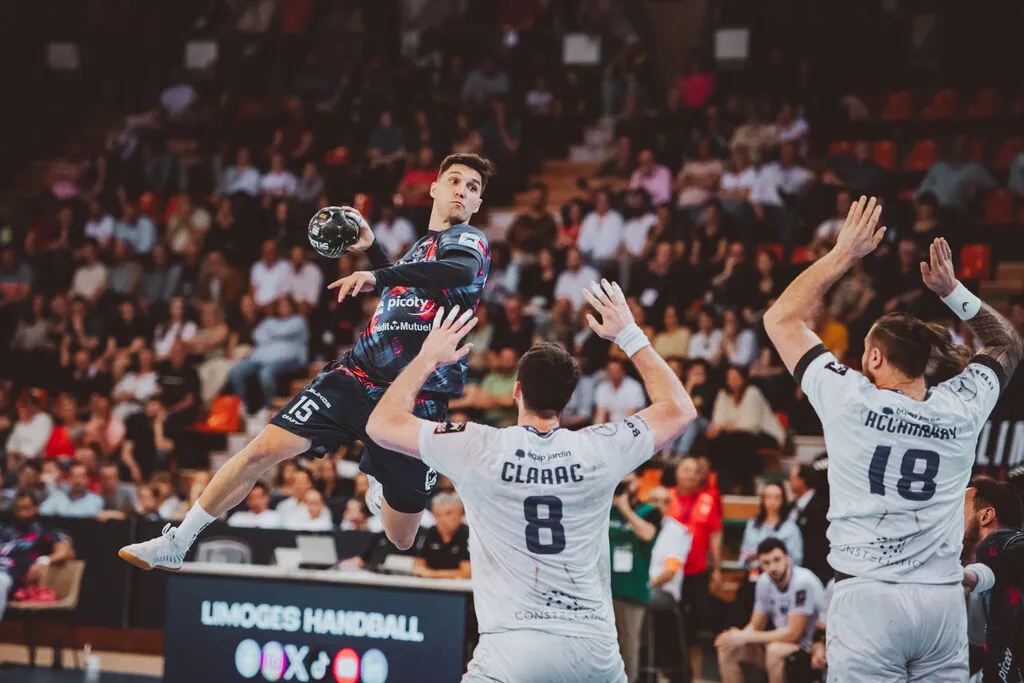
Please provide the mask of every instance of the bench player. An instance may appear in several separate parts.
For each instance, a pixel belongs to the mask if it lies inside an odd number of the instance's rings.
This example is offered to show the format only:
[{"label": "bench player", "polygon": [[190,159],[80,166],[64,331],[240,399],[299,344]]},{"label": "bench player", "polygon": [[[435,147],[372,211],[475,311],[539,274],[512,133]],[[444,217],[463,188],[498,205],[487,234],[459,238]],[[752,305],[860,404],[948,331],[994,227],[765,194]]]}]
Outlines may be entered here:
[{"label": "bench player", "polygon": [[851,209],[833,250],[798,276],[763,317],[766,331],[821,419],[829,458],[830,506],[829,561],[836,575],[826,644],[830,681],[897,681],[962,682],[968,679],[967,621],[962,589],[960,558],[964,523],[963,502],[980,431],[1022,355],[1021,341],[1011,324],[956,281],[949,244],[939,237],[930,246],[930,261],[921,265],[923,281],[959,317],[967,322],[985,348],[973,358],[941,327],[898,312],[880,317],[866,336],[861,372],[853,371],[828,352],[805,322],[806,314],[856,261],[874,250],[886,230],[878,227],[881,205],[862,197]]},{"label": "bench player", "polygon": [[419,458],[451,479],[463,499],[469,526],[475,602],[481,637],[463,681],[621,683],[627,680],[618,648],[610,588],[609,509],[616,484],[682,432],[697,412],[679,380],[636,325],[619,287],[604,281],[584,293],[601,317],[601,324],[588,315],[590,327],[601,337],[615,341],[631,359],[642,378],[653,405],[623,420],[574,431],[559,428],[559,417],[575,388],[580,373],[571,354],[552,344],[538,344],[521,357],[512,396],[518,409],[518,426],[498,429],[472,423],[438,423],[417,418],[413,399],[419,387],[438,367],[460,360],[470,349],[456,346],[476,321],[454,310],[428,338],[420,352],[385,393],[369,419],[368,434],[384,446]]},{"label": "bench player", "polygon": [[[282,461],[310,451],[319,455],[329,454],[355,439],[366,445],[360,466],[371,478],[366,504],[381,517],[388,538],[401,550],[412,546],[437,475],[420,461],[386,449],[366,438],[365,425],[374,405],[401,370],[417,353],[439,308],[474,309],[478,303],[490,266],[490,251],[484,234],[465,223],[480,209],[483,191],[492,171],[490,161],[473,154],[448,155],[429,191],[433,199],[429,230],[396,265],[391,265],[365,220],[354,251],[366,251],[374,270],[357,272],[328,286],[338,290],[338,301],[361,292],[380,290],[380,302],[371,320],[350,351],[329,365],[271,419],[270,424],[249,444],[222,466],[178,528],[165,527],[161,537],[122,548],[119,556],[142,568],[177,569],[202,528],[243,500],[259,477]],[[448,398],[462,394],[467,365],[465,361],[435,371],[416,391],[416,415],[437,421],[446,417]]]}]

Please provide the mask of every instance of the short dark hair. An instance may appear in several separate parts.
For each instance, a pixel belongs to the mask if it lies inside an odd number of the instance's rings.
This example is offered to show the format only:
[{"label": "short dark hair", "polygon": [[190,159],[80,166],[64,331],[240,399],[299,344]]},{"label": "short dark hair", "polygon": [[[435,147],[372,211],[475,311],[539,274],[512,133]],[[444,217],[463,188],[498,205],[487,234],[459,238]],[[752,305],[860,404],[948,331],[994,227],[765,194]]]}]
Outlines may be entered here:
[{"label": "short dark hair", "polygon": [[14,504],[23,499],[27,499],[36,507],[40,506],[35,493],[28,489],[20,489],[15,493]]},{"label": "short dark hair", "polygon": [[1000,527],[1019,529],[1022,525],[1022,517],[1024,513],[1021,508],[1021,501],[1008,483],[998,481],[986,476],[975,476],[968,486],[975,488],[975,508],[984,507],[992,507],[995,512],[996,518]]},{"label": "short dark hair", "polygon": [[311,484],[315,484],[315,479],[310,469],[307,468],[300,465],[296,465],[294,474],[304,473],[308,477]]},{"label": "short dark hair", "polygon": [[762,541],[757,548],[757,556],[768,554],[778,549],[783,551],[784,554],[789,555],[789,552],[784,542],[778,538],[774,537],[769,537]]},{"label": "short dark hair", "polygon": [[547,342],[534,344],[520,359],[517,366],[517,380],[521,386],[525,406],[542,417],[549,418],[560,414],[568,403],[576,387],[579,377],[579,369],[571,354],[558,345]]},{"label": "short dark hair", "polygon": [[869,334],[871,342],[881,347],[888,363],[910,378],[923,377],[928,371],[933,383],[941,383],[960,373],[966,366],[971,354],[967,348],[954,343],[951,333],[944,327],[936,323],[927,323],[914,316],[897,312],[884,315],[876,321]]},{"label": "short dark hair", "polygon": [[252,490],[258,489],[262,490],[265,494],[269,494],[269,490],[266,484],[261,481],[257,481],[252,485]]},{"label": "short dark hair", "polygon": [[42,474],[42,467],[41,463],[34,459],[26,460],[21,464],[19,468],[19,472],[29,469],[34,470],[38,474]]},{"label": "short dark hair", "polygon": [[488,181],[494,174],[494,166],[491,161],[480,155],[469,153],[457,153],[448,155],[442,161],[438,173],[439,178],[450,168],[455,165],[462,165],[470,168],[476,171],[481,175],[481,195],[486,188]]}]

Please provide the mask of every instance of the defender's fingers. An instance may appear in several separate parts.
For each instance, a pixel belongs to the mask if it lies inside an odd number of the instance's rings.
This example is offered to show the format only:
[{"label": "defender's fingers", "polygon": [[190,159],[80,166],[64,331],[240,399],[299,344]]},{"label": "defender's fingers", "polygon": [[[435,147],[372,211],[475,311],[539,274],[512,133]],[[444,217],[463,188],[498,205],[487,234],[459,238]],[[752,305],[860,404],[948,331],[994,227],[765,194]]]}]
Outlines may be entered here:
[{"label": "defender's fingers", "polygon": [[440,307],[437,311],[434,318],[433,322],[432,329],[436,329],[440,328],[442,321],[443,323],[445,310],[444,307]]},{"label": "defender's fingers", "polygon": [[617,282],[613,282],[612,286],[619,304],[620,303],[624,303],[626,302],[624,294],[621,288]]},{"label": "defender's fingers", "polygon": [[458,316],[460,309],[459,305],[454,305],[451,309],[445,319],[443,325],[444,328],[451,328]]},{"label": "defender's fingers", "polygon": [[593,295],[606,305],[611,305],[611,302],[607,295],[598,283],[594,282],[591,282],[590,288]]},{"label": "defender's fingers", "polygon": [[603,302],[588,289],[586,288],[582,290],[584,297],[588,303],[596,309],[601,310],[607,306]]},{"label": "defender's fingers", "polygon": [[596,320],[594,316],[590,314],[586,314],[586,320],[591,329],[596,333],[599,333],[599,325]]},{"label": "defender's fingers", "polygon": [[467,323],[461,325],[461,327],[456,327],[454,331],[458,339],[464,338],[476,325],[479,320],[475,317],[471,317]]}]

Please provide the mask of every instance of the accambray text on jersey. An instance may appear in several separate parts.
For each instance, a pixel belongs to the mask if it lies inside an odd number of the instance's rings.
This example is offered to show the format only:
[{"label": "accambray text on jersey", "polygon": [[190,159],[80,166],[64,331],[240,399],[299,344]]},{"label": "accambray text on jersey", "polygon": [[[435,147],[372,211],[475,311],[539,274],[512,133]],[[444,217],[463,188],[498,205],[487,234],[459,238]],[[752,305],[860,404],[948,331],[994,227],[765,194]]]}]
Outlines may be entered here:
[{"label": "accambray text on jersey", "polygon": [[[881,432],[917,437],[937,439],[945,441],[958,439],[959,429],[953,426],[942,426],[935,424],[921,424],[903,419],[891,407],[884,407],[880,413],[870,409],[864,412],[863,425]],[[906,415],[911,416],[909,412],[903,411]]]}]

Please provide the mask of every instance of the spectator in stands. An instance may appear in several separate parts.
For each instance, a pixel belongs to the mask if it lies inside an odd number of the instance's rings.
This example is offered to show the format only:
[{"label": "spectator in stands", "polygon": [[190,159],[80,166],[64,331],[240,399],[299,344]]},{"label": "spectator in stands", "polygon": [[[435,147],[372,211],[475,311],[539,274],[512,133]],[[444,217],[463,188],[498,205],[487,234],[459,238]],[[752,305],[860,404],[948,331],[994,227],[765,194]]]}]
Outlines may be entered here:
[{"label": "spectator in stands", "polygon": [[748,103],[746,113],[746,123],[736,128],[729,146],[734,149],[739,148],[745,152],[748,158],[755,163],[759,162],[764,151],[776,145],[776,139],[773,127],[762,122],[758,107],[753,103]]},{"label": "spectator in stands", "polygon": [[133,414],[141,411],[146,402],[157,394],[160,388],[159,376],[155,368],[153,351],[145,347],[140,349],[137,358],[137,366],[125,373],[113,389],[113,398],[117,403],[114,408],[114,413],[121,421]]},{"label": "spectator in stands", "polygon": [[207,470],[198,470],[193,473],[188,490],[188,495],[185,500],[181,501],[168,518],[172,520],[177,521],[184,519],[187,511],[191,509],[202,494],[212,478],[211,472]]},{"label": "spectator in stands", "polygon": [[282,293],[289,296],[295,301],[299,314],[305,317],[309,316],[318,304],[323,283],[323,274],[320,268],[311,258],[310,253],[305,247],[296,245],[291,248],[290,256],[282,283]]},{"label": "spectator in stands", "polygon": [[377,124],[370,134],[367,150],[369,168],[377,183],[382,183],[381,188],[392,189],[401,176],[407,153],[402,128],[394,122],[392,112],[386,109],[380,112]]},{"label": "spectator in stands", "polygon": [[657,487],[648,492],[646,503],[657,510],[661,517],[661,524],[651,552],[649,581],[650,589],[650,616],[653,620],[655,665],[663,670],[668,668],[672,672],[669,676],[670,683],[690,682],[689,654],[679,604],[682,592],[683,568],[689,553],[692,540],[689,531],[677,520],[669,514],[670,496],[668,489]]},{"label": "spectator in stands", "polygon": [[577,245],[581,254],[601,272],[612,268],[623,240],[624,222],[620,212],[612,208],[609,193],[599,189],[594,195],[594,211],[586,215],[581,226]]},{"label": "spectator in stands", "polygon": [[716,492],[707,481],[702,481],[700,467],[696,458],[686,455],[676,467],[676,486],[670,502],[670,514],[687,528],[692,537],[691,549],[684,565],[684,578],[681,603],[687,634],[687,642],[693,642],[698,625],[707,626],[715,621],[711,616],[708,603],[709,589],[717,590],[721,584],[722,542],[722,511],[716,496]]},{"label": "spectator in stands", "polygon": [[[401,196],[402,206],[409,219],[417,225],[425,225],[429,223],[429,218],[433,200],[430,195],[431,184],[437,179],[438,168],[433,149],[427,145],[423,145],[416,153],[415,163],[410,165],[398,185],[396,193]],[[415,237],[411,237],[409,244],[415,241]],[[404,249],[397,256],[405,255]]]},{"label": "spectator in stands", "polygon": [[[763,573],[757,580],[754,609],[749,621],[743,630],[732,628],[720,634],[715,641],[723,683],[741,683],[744,679],[740,666],[740,662],[750,662],[765,670],[771,683],[785,683],[786,659],[798,650],[810,650],[819,614],[824,607],[824,588],[815,575],[807,569],[793,565],[785,544],[777,538],[768,538],[760,544],[757,551]],[[774,628],[769,631],[769,618]]]},{"label": "spectator in stands", "polygon": [[598,424],[606,422],[618,422],[644,408],[647,402],[642,385],[635,379],[627,375],[622,361],[610,359],[605,367],[604,379],[599,382],[595,390],[595,411],[594,422]]},{"label": "spectator in stands", "polygon": [[718,353],[722,339],[722,330],[717,327],[717,322],[713,310],[709,307],[704,307],[699,311],[697,319],[697,331],[690,338],[688,358],[693,359],[699,359],[711,362]]},{"label": "spectator in stands", "polygon": [[612,156],[600,166],[592,181],[596,184],[607,188],[613,192],[619,192],[625,189],[628,185],[636,168],[635,159],[631,139],[627,136],[622,136],[617,139]]},{"label": "spectator in stands", "polygon": [[[556,306],[555,289],[559,275],[559,271],[554,252],[550,246],[551,242],[547,242],[548,246],[541,248],[536,255],[536,263],[525,266],[521,270],[518,290],[524,301],[544,309],[552,309]],[[568,301],[563,299],[564,304],[571,314],[572,306]]]},{"label": "spectator in stands", "polygon": [[104,501],[101,496],[89,490],[89,474],[87,465],[77,462],[70,466],[67,483],[67,491],[59,488],[51,490],[48,496],[39,508],[39,514],[46,516],[53,516],[87,518],[95,518],[103,509]]},{"label": "spectator in stands", "polygon": [[495,327],[491,320],[490,308],[486,304],[478,306],[476,313],[477,322],[476,326],[465,338],[467,344],[472,344],[472,349],[468,355],[469,371],[471,376],[480,377],[488,368]]},{"label": "spectator in stands", "polygon": [[37,501],[45,499],[48,493],[47,485],[42,479],[42,466],[38,460],[26,460],[15,472],[11,472],[4,478],[3,487],[0,491],[0,511],[6,512],[12,508],[18,493],[23,492],[31,493]]},{"label": "spectator in stands", "polygon": [[702,273],[717,272],[717,266],[723,263],[729,242],[722,229],[718,203],[714,200],[709,200],[704,206],[695,236],[690,246],[690,264],[699,267],[697,270]]},{"label": "spectator in stands", "polygon": [[490,364],[490,369],[481,382],[477,396],[478,407],[483,408],[485,421],[496,426],[503,427],[515,424],[517,416],[516,405],[512,397],[516,376],[516,368],[520,354],[515,348],[503,347],[494,355]]},{"label": "spectator in stands", "polygon": [[97,248],[106,251],[114,234],[114,218],[106,210],[101,202],[97,200],[90,200],[89,205],[89,216],[83,228],[84,237],[87,242],[92,240]]},{"label": "spectator in stands", "polygon": [[223,310],[230,306],[236,305],[246,290],[245,280],[238,270],[230,266],[221,251],[210,251],[206,257],[204,269],[197,284],[196,297],[201,301],[212,302],[216,304]]},{"label": "spectator in stands", "polygon": [[849,349],[849,333],[847,327],[842,323],[834,319],[831,310],[822,300],[814,304],[808,319],[809,325],[828,350],[839,359],[845,358]]},{"label": "spectator in stands", "polygon": [[726,309],[723,314],[722,337],[717,353],[713,356],[712,361],[715,365],[730,365],[747,369],[757,357],[758,349],[756,334],[752,329],[743,326],[741,318],[735,309]]},{"label": "spectator in stands", "polygon": [[157,500],[157,508],[160,518],[165,519],[171,519],[181,504],[181,500],[177,495],[172,480],[171,473],[164,471],[154,473],[151,483]]},{"label": "spectator in stands", "polygon": [[560,424],[568,428],[576,428],[586,426],[592,423],[595,410],[595,399],[596,389],[599,379],[596,373],[587,373],[583,371],[587,366],[587,359],[577,354],[575,358],[577,365],[581,370],[580,376],[574,391],[560,418]]},{"label": "spectator in stands", "polygon": [[510,83],[508,75],[497,67],[495,60],[488,56],[483,59],[478,67],[469,72],[462,86],[461,91],[463,102],[472,107],[478,107],[489,102],[493,98],[510,94]]},{"label": "spectator in stands", "polygon": [[265,240],[262,245],[260,260],[252,266],[250,273],[250,292],[253,296],[255,303],[262,309],[270,309],[278,298],[284,294],[284,288],[288,267],[287,262],[279,258],[277,244],[275,240]]},{"label": "spectator in stands", "polygon": [[294,197],[305,209],[305,213],[312,213],[313,205],[324,192],[325,182],[316,163],[312,161],[306,161],[303,166],[302,175],[297,179]]},{"label": "spectator in stands", "polygon": [[[503,182],[516,178],[518,172],[518,157],[523,138],[523,130],[522,121],[509,111],[506,99],[502,96],[496,96],[491,102],[491,115],[480,127],[477,131],[482,141],[484,154],[494,162],[504,173],[494,178]],[[509,201],[512,195],[506,196],[500,195],[496,201]]]},{"label": "spectator in stands", "polygon": [[123,519],[130,515],[134,514],[138,503],[136,487],[130,483],[121,481],[118,464],[112,463],[106,463],[99,468],[100,493],[103,509],[99,516],[101,520],[106,519]]},{"label": "spectator in stands", "polygon": [[197,420],[199,414],[200,398],[200,387],[198,375],[189,358],[186,344],[181,341],[174,341],[167,359],[159,368],[159,402],[166,411],[163,428],[168,438],[176,441],[182,431]]},{"label": "spectator in stands", "polygon": [[[635,473],[631,473],[617,486],[610,513],[609,540],[612,554],[611,581],[613,604],[620,652],[624,662],[628,681],[636,681],[639,673],[641,633],[650,597],[650,575],[651,553],[661,522],[661,514],[656,507],[639,501],[637,495],[640,481]],[[596,422],[606,421],[597,417]]]},{"label": "spectator in stands", "polygon": [[221,309],[212,302],[205,302],[200,305],[200,325],[196,333],[187,345],[188,353],[199,360],[196,369],[200,382],[200,399],[203,405],[209,405],[224,386],[231,368],[234,364],[234,360],[228,357],[227,348],[230,335],[230,330],[224,321]]},{"label": "spectator in stands", "polygon": [[871,143],[863,140],[854,142],[853,155],[840,157],[834,160],[833,165],[842,183],[858,195],[874,195],[881,194],[888,181],[888,175],[885,169],[876,161],[872,155]]},{"label": "spectator in stands", "polygon": [[100,448],[100,454],[105,457],[112,456],[124,440],[126,429],[123,421],[113,415],[108,391],[103,393],[94,393],[90,399],[89,406],[91,415],[85,429],[85,442]]},{"label": "spectator in stands", "polygon": [[723,165],[721,160],[712,158],[712,147],[710,138],[701,135],[696,142],[693,156],[688,154],[676,177],[673,188],[677,195],[677,205],[681,207],[694,207],[702,205],[718,190],[723,174]]},{"label": "spectator in stands", "polygon": [[756,304],[758,299],[757,288],[758,274],[754,267],[746,258],[746,249],[743,243],[739,241],[733,241],[728,245],[725,258],[721,266],[711,279],[710,284],[715,300],[719,305],[740,308],[750,308]]},{"label": "spectator in stands", "polygon": [[138,489],[138,497],[135,512],[138,517],[143,521],[159,521],[160,519],[158,498],[155,485],[150,484],[143,484]]},{"label": "spectator in stands", "polygon": [[661,206],[670,203],[673,186],[671,172],[667,167],[657,162],[654,152],[650,149],[642,149],[637,156],[637,167],[631,176],[630,183],[630,188],[639,188],[644,190],[649,196],[654,206]]},{"label": "spectator in stands", "polygon": [[445,492],[435,495],[430,506],[436,524],[427,530],[418,544],[417,554],[412,571],[418,576],[427,578],[470,579],[471,569],[469,549],[469,529],[463,522],[464,512],[462,504],[457,494]]},{"label": "spectator in stands", "polygon": [[211,225],[211,215],[203,205],[193,205],[192,200],[189,194],[182,192],[174,197],[174,211],[167,217],[166,232],[166,241],[167,247],[173,254],[182,255],[189,243],[202,243],[205,236]]},{"label": "spectator in stands", "polygon": [[841,189],[836,194],[836,209],[833,217],[826,219],[820,223],[814,233],[814,239],[823,241],[831,246],[835,244],[836,240],[849,211],[851,202],[851,196],[849,190]]},{"label": "spectator in stands", "polygon": [[566,250],[565,259],[565,268],[559,275],[555,284],[554,295],[555,299],[567,299],[571,304],[574,311],[578,311],[586,304],[581,291],[592,282],[597,282],[600,278],[599,273],[592,267],[583,263],[581,251],[573,246]]},{"label": "spectator in stands", "polygon": [[937,162],[930,167],[917,189],[917,195],[932,191],[943,209],[961,212],[966,211],[970,203],[980,198],[982,194],[996,188],[997,182],[983,164],[969,160],[969,149],[966,135],[961,134],[954,137],[948,158]]},{"label": "spectator in stands", "polygon": [[666,448],[670,456],[686,455],[690,453],[697,440],[704,436],[709,423],[715,394],[708,377],[708,364],[702,360],[694,360],[688,364],[682,377],[684,385],[698,411],[698,416],[691,422],[680,436]]},{"label": "spectator in stands", "polygon": [[156,355],[157,361],[162,362],[167,359],[174,344],[178,342],[188,343],[195,335],[197,331],[196,324],[191,320],[187,320],[185,303],[182,298],[176,297],[170,301],[168,309],[168,320],[160,323],[155,328],[153,338],[153,349]]},{"label": "spectator in stands", "polygon": [[757,171],[752,165],[746,149],[742,147],[737,147],[732,150],[729,163],[724,167],[719,187],[718,197],[723,209],[734,216],[746,216],[749,209],[749,198],[757,178]]},{"label": "spectator in stands", "polygon": [[347,500],[345,506],[340,527],[344,531],[370,531],[370,522],[372,518],[372,514],[367,506],[363,497],[354,497]]},{"label": "spectator in stands", "polygon": [[251,165],[251,154],[248,147],[240,147],[236,153],[236,164],[226,168],[214,193],[216,197],[233,195],[239,193],[255,198],[259,195],[260,175],[259,170]]},{"label": "spectator in stands", "polygon": [[[791,143],[784,143],[780,146],[779,161],[763,164],[758,171],[757,179],[751,191],[750,200],[759,221],[770,224],[786,250],[787,256],[796,244],[798,223],[789,205],[799,199],[804,195],[814,179],[814,174],[809,170],[797,164],[795,146]],[[766,241],[763,237],[757,241]]]},{"label": "spectator in stands", "polygon": [[297,181],[294,175],[285,166],[285,160],[283,154],[275,153],[270,156],[270,169],[262,175],[259,184],[259,190],[264,199],[283,197],[291,197],[295,193]]},{"label": "spectator in stands", "polygon": [[90,238],[84,245],[81,252],[83,262],[78,267],[73,275],[71,288],[69,294],[76,297],[80,296],[94,305],[106,290],[108,275],[107,267],[98,259],[98,244]]},{"label": "spectator in stands", "polygon": [[833,572],[827,560],[829,546],[826,534],[827,529],[828,493],[823,489],[825,482],[824,473],[807,464],[793,466],[789,473],[789,488],[795,499],[789,516],[800,529],[803,542],[804,558],[803,565],[813,572],[820,580],[826,582],[832,578]]},{"label": "spectator in stands", "polygon": [[653,346],[660,356],[664,358],[685,358],[688,352],[691,335],[691,329],[681,324],[676,306],[665,306],[663,317],[663,330],[654,337]]},{"label": "spectator in stands", "polygon": [[517,296],[510,296],[505,302],[503,308],[504,315],[496,319],[494,325],[494,331],[490,347],[491,351],[500,351],[506,348],[512,349],[518,355],[524,354],[533,344],[534,337],[536,333],[536,324],[532,318],[525,315],[523,301]]},{"label": "spectator in stands", "polygon": [[330,531],[335,528],[331,511],[326,507],[324,497],[317,489],[311,489],[304,496],[303,503],[296,512],[283,521],[286,528],[303,531]]},{"label": "spectator in stands", "polygon": [[509,229],[508,241],[513,261],[527,265],[535,261],[541,249],[551,247],[556,239],[558,227],[548,205],[548,187],[542,183],[534,183],[529,188],[529,208],[517,215]]},{"label": "spectator in stands", "polygon": [[783,103],[779,109],[774,126],[775,136],[779,143],[793,143],[801,154],[806,154],[808,147],[809,125],[803,117],[796,114],[791,103]]},{"label": "spectator in stands", "polygon": [[108,287],[113,294],[121,296],[135,296],[142,273],[141,265],[133,256],[130,245],[126,241],[118,240],[114,244],[114,249],[113,253],[114,263],[108,272]]},{"label": "spectator in stands", "polygon": [[742,583],[737,596],[737,600],[743,600],[743,622],[753,605],[753,585],[760,573],[757,550],[761,542],[769,538],[778,538],[787,546],[793,564],[801,567],[803,558],[803,543],[800,530],[789,516],[790,508],[784,487],[778,482],[767,482],[761,492],[759,510],[756,517],[747,521],[740,547],[739,560],[747,570],[749,580]]},{"label": "spectator in stands", "polygon": [[151,305],[155,303],[160,305],[159,310],[171,300],[181,283],[182,269],[180,264],[169,262],[167,250],[163,243],[157,243],[152,250],[149,263],[143,268],[138,289],[139,296],[145,309],[149,309]]},{"label": "spectator in stands", "polygon": [[874,279],[874,287],[885,313],[897,311],[913,312],[925,290],[920,277],[919,257],[920,251],[915,240],[907,238],[899,241],[897,248],[897,262],[895,266],[883,267]]},{"label": "spectator in stands", "polygon": [[761,471],[760,448],[780,448],[785,441],[785,432],[760,389],[751,384],[746,369],[736,366],[728,366],[725,377],[725,386],[718,392],[707,434],[712,465],[721,475],[721,487],[724,492],[730,492],[737,487],[748,494],[753,492],[754,485],[753,476]]},{"label": "spectator in stands", "polygon": [[50,566],[59,565],[74,558],[74,552],[70,538],[60,531],[39,522],[37,502],[29,492],[18,492],[14,502],[14,521],[10,524],[0,524],[0,620],[6,608],[8,597],[18,589],[37,585]]},{"label": "spectator in stands", "polygon": [[381,206],[379,219],[373,226],[374,239],[381,245],[391,260],[396,261],[405,255],[416,239],[416,232],[412,223],[406,218],[397,214],[394,204],[387,202]]},{"label": "spectator in stands", "polygon": [[157,242],[158,237],[156,227],[152,220],[147,216],[139,215],[137,204],[127,200],[123,205],[121,220],[115,223],[114,232],[114,238],[121,242],[126,242],[132,249],[135,254],[149,254]]},{"label": "spectator in stands", "polygon": [[285,474],[284,481],[287,487],[280,493],[286,493],[287,497],[279,502],[275,509],[281,517],[281,521],[284,526],[288,526],[295,521],[301,521],[303,514],[309,511],[304,509],[306,494],[314,488],[312,473],[307,469],[297,465],[289,469],[289,473]]},{"label": "spectator in stands", "polygon": [[9,471],[16,471],[24,459],[36,459],[42,456],[54,427],[53,418],[44,410],[46,403],[46,395],[43,390],[36,388],[22,390],[17,402],[17,420],[14,424],[6,443],[6,448]]}]

